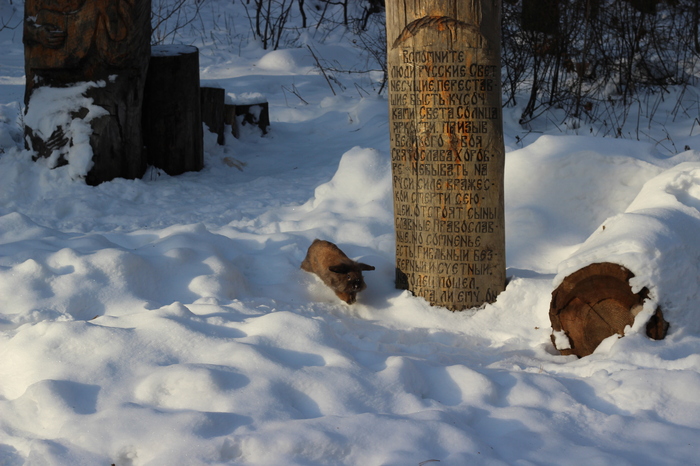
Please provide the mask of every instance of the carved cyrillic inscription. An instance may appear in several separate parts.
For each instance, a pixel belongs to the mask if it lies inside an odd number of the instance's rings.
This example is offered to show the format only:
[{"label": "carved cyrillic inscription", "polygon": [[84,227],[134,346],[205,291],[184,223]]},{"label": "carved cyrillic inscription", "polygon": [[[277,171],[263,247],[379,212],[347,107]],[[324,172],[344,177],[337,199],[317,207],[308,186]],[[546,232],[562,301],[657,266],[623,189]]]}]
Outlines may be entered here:
[{"label": "carved cyrillic inscription", "polygon": [[489,55],[475,49],[441,50],[436,46],[416,49],[411,37],[395,43],[398,47],[389,58],[389,91],[391,151],[394,191],[397,267],[397,287],[405,288],[435,304],[458,310],[492,302],[505,286],[503,211],[503,152],[500,98],[500,68],[490,60],[477,59]]}]

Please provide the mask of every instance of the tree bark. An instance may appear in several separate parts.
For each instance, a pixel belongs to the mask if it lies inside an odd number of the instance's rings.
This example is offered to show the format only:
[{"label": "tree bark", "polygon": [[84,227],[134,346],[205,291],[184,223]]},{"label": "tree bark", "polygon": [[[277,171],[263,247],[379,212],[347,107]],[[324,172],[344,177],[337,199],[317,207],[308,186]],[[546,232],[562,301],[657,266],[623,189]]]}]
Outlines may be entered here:
[{"label": "tree bark", "polygon": [[[85,95],[106,112],[100,116],[85,121],[88,111],[84,108],[71,111],[71,120],[82,119],[91,127],[89,142],[92,153],[92,168],[84,175],[87,183],[93,185],[118,177],[133,178],[142,176],[146,166],[142,147],[141,120],[141,107],[145,78],[150,52],[150,0],[96,0],[88,2],[77,0],[25,0],[24,32],[26,84],[25,91],[26,113],[43,111],[31,108],[31,102],[36,90],[42,88],[68,88],[88,81],[101,84],[90,88]],[[57,166],[68,164],[70,151],[78,142],[73,139],[69,123],[54,128],[52,134],[44,134],[37,128],[26,126],[25,130],[28,149],[36,151],[35,158],[52,156],[58,150]]]},{"label": "tree bark", "polygon": [[149,164],[160,169],[173,176],[189,171],[200,171],[203,167],[203,134],[200,97],[199,70],[199,52],[195,46],[154,46],[147,76],[144,104],[144,132]]},{"label": "tree bark", "polygon": [[419,0],[407,3],[391,0],[386,3],[390,114],[390,134],[393,178],[397,268],[396,286],[423,297],[431,303],[455,310],[477,307],[493,301],[505,287],[505,234],[503,200],[503,174],[505,155],[502,128],[500,62],[500,0]]}]

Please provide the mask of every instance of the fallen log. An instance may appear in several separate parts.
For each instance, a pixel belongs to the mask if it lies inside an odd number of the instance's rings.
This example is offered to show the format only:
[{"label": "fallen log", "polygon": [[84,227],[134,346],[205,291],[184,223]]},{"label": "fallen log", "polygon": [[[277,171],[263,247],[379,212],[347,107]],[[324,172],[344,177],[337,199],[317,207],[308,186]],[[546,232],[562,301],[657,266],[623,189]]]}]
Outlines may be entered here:
[{"label": "fallen log", "polygon": [[[553,292],[549,315],[553,330],[552,341],[559,352],[564,355],[573,354],[580,357],[591,355],[602,341],[615,334],[623,336],[627,326],[632,326],[636,317],[643,308],[644,302],[648,297],[648,289],[644,288],[634,293],[628,280],[634,277],[633,273],[621,265],[606,262],[591,264],[567,276]],[[664,319],[662,310],[658,307],[646,327],[647,335],[653,339],[663,339],[667,332],[669,325]]]}]

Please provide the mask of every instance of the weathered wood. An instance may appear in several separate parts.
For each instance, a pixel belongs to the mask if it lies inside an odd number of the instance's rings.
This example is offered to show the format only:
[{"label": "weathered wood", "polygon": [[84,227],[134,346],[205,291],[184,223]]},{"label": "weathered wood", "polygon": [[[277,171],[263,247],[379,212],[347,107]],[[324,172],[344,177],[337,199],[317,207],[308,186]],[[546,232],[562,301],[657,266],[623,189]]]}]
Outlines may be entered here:
[{"label": "weathered wood", "polygon": [[147,76],[143,109],[144,113],[144,140],[147,150],[149,164],[160,169],[173,176],[189,171],[200,171],[203,167],[203,132],[200,99],[199,68],[199,52],[195,46],[154,46]]},{"label": "weathered wood", "polygon": [[[566,277],[553,293],[550,305],[550,320],[554,332],[565,332],[568,338],[570,348],[556,348],[564,355],[574,354],[580,357],[590,355],[603,340],[615,334],[623,336],[625,327],[634,323],[635,316],[640,312],[648,295],[646,288],[634,294],[628,280],[635,275],[623,266],[611,263],[594,263]],[[647,333],[650,338],[663,339],[669,326],[663,318],[662,312],[659,308],[647,326]],[[556,338],[553,334],[552,341],[556,344]]]},{"label": "weathered wood", "polygon": [[224,125],[225,127],[224,116],[225,90],[222,88],[200,87],[200,102],[201,106],[202,120],[207,126],[210,132],[217,134],[217,142],[220,146],[224,144]]},{"label": "weathered wood", "polygon": [[239,138],[240,132],[239,134],[238,122],[236,116],[236,105],[230,104],[224,104],[224,123],[231,126],[231,130],[232,134],[235,138]]},{"label": "weathered wood", "polygon": [[[82,82],[96,82],[102,85],[90,87],[86,94],[96,106],[106,110],[106,114],[89,120],[92,132],[89,141],[92,152],[92,167],[86,177],[86,182],[92,185],[118,177],[133,178],[142,176],[146,166],[141,133],[141,106],[145,77],[150,51],[150,0],[136,2],[128,0],[26,0],[24,21],[25,69],[26,74],[25,101],[27,112],[31,111],[31,99],[36,89],[44,87],[61,88],[74,86]],[[49,157],[56,149],[59,153],[58,166],[67,163],[65,156],[75,144],[68,128],[59,127],[50,135],[45,135],[30,126],[25,126],[27,148],[37,151],[36,157]],[[79,109],[71,113],[72,120],[85,118],[87,111]]]},{"label": "weathered wood", "polygon": [[396,286],[423,297],[431,303],[455,310],[477,307],[494,300],[505,287],[505,229],[503,202],[503,173],[505,157],[502,126],[500,64],[500,26],[501,2],[497,0],[419,0],[412,2],[389,0],[386,4],[391,145],[396,235]]},{"label": "weathered wood", "polygon": [[269,110],[268,102],[254,102],[256,103],[235,104],[235,110],[236,116],[243,116],[241,123],[242,126],[249,125],[257,126],[261,130],[263,135],[267,133],[270,125]]}]

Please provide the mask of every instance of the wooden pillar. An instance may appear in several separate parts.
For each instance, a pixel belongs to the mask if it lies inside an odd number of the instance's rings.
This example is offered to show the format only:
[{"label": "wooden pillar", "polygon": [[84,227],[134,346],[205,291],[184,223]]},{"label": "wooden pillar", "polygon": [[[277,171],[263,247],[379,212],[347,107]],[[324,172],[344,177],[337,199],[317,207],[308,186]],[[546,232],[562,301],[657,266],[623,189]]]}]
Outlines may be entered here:
[{"label": "wooden pillar", "polygon": [[505,241],[503,195],[503,176],[505,153],[502,128],[500,62],[500,26],[501,2],[497,0],[417,0],[412,2],[386,1],[388,54],[391,158],[393,175],[397,270],[396,285],[426,299],[432,304],[455,310],[476,307],[493,301],[505,287]]},{"label": "wooden pillar", "polygon": [[[80,173],[91,186],[118,177],[133,178],[140,177],[146,169],[145,158],[142,150],[141,109],[144,81],[150,53],[150,0],[94,0],[89,2],[72,0],[25,0],[23,40],[25,45],[25,67],[26,75],[25,100],[27,120],[35,125],[25,125],[27,148],[36,152],[35,158],[57,156],[56,165],[64,165],[70,162],[72,148],[81,145],[80,152],[86,148],[84,130],[74,131],[76,127],[89,127],[89,144],[91,160],[88,173]],[[39,88],[75,88],[86,82],[93,82],[82,96],[92,100],[92,105],[100,108],[98,116],[84,107],[75,108],[75,96],[66,97],[64,108],[69,112],[68,120],[56,125],[50,114],[45,116],[44,99],[38,108],[32,108],[32,99]],[[53,92],[53,99],[59,98],[61,92]]]},{"label": "wooden pillar", "polygon": [[154,46],[148,72],[143,109],[144,134],[149,164],[160,169],[173,176],[189,171],[200,171],[203,167],[203,134],[200,97],[199,68],[199,51],[195,46],[171,45],[169,46]]}]

